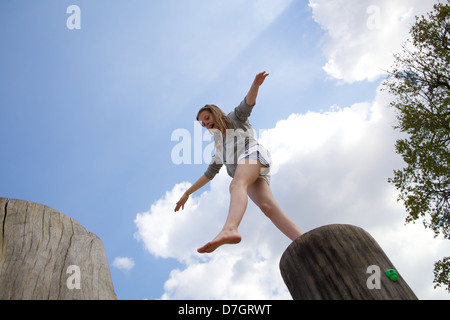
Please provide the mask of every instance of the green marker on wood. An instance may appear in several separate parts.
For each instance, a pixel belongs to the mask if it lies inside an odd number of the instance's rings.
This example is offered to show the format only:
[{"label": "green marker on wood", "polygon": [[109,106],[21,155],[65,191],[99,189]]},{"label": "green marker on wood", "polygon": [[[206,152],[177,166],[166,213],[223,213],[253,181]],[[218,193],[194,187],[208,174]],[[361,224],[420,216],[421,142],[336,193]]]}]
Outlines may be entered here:
[{"label": "green marker on wood", "polygon": [[395,282],[396,282],[398,277],[398,273],[393,269],[391,269],[386,271],[386,276],[387,274],[388,278]]}]

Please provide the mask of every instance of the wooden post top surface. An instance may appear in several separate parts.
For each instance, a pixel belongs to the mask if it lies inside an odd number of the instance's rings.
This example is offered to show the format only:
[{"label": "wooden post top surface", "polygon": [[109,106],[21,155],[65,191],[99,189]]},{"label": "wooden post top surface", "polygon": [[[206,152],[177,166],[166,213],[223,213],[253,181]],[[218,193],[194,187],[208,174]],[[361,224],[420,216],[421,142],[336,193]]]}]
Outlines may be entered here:
[{"label": "wooden post top surface", "polygon": [[[280,270],[284,281],[294,299],[317,300],[417,300],[416,296],[398,271],[372,236],[361,228],[350,225],[335,225],[322,226],[307,233],[297,239],[285,250],[280,261]],[[385,273],[389,270],[396,270],[398,275],[396,281],[391,280]]]}]

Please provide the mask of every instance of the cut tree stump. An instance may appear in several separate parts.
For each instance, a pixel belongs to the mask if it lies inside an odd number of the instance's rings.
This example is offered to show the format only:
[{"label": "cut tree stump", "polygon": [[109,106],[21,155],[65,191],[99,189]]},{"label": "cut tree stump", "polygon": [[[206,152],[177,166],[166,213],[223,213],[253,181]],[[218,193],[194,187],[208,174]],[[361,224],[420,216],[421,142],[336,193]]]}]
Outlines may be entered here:
[{"label": "cut tree stump", "polygon": [[94,234],[89,232],[81,225],[73,219],[49,207],[39,204],[26,201],[0,198],[0,220],[2,224],[0,231],[0,300],[64,300],[117,299],[114,290],[104,247],[100,239]]},{"label": "cut tree stump", "polygon": [[416,296],[400,274],[395,282],[386,276],[386,271],[393,269],[398,272],[381,248],[369,233],[358,227],[347,225],[329,225],[311,231],[298,238],[286,249],[280,261],[280,269],[283,279],[289,290],[294,300],[417,300]]}]

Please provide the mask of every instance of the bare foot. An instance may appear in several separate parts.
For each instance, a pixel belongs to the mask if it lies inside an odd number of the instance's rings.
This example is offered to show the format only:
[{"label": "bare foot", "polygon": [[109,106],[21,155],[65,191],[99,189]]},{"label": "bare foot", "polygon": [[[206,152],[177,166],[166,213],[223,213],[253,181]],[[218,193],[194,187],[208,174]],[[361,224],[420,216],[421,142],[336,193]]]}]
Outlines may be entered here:
[{"label": "bare foot", "polygon": [[216,250],[216,249],[222,245],[227,244],[236,244],[241,242],[241,238],[240,234],[236,231],[226,231],[222,230],[216,237],[216,238],[202,247],[197,250],[200,253],[211,253]]}]

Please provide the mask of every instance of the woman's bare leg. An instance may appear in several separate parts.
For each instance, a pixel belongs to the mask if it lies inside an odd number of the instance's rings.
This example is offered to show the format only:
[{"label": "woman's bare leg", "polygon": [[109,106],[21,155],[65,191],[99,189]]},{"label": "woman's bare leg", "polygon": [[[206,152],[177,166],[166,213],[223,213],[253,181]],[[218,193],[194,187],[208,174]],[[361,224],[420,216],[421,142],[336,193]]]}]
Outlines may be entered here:
[{"label": "woman's bare leg", "polygon": [[274,223],[277,228],[281,231],[289,238],[293,241],[302,235],[302,231],[300,229],[283,211],[279,206],[274,197],[271,191],[269,184],[263,179],[259,179],[254,183],[252,184],[248,190],[248,194],[252,200],[266,215]]},{"label": "woman's bare leg", "polygon": [[239,163],[232,181],[230,185],[230,206],[228,216],[225,224],[222,230],[213,240],[197,250],[200,253],[210,253],[217,249],[220,246],[226,244],[236,244],[241,241],[241,237],[237,230],[247,207],[248,199],[248,189],[258,178],[261,172],[262,164],[254,161],[246,161],[244,160]]}]

